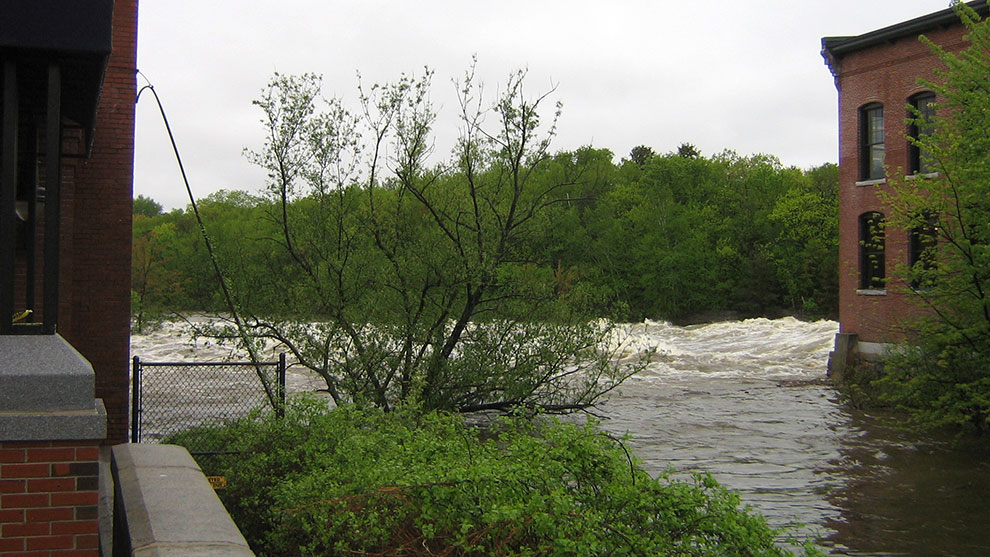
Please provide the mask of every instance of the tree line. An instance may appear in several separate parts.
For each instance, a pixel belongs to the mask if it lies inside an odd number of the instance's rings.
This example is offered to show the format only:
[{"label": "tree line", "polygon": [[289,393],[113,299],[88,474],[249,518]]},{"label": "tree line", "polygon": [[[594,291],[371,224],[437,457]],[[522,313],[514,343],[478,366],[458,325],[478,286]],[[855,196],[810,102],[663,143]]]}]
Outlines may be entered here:
[{"label": "tree line", "polygon": [[[556,153],[534,173],[533,180],[558,184],[556,202],[544,210],[527,239],[526,252],[515,255],[514,271],[551,290],[559,300],[590,315],[630,321],[653,319],[684,321],[722,311],[744,316],[797,315],[832,318],[837,315],[837,166],[829,163],[807,170],[784,166],[777,158],[765,155],[744,156],[728,151],[705,157],[686,144],[677,151],[659,155],[648,147],[640,147],[616,163],[612,151],[590,147]],[[152,199],[140,196],[134,201],[132,307],[138,328],[170,312],[226,311],[192,208],[165,211]],[[266,287],[290,269],[273,255],[279,209],[273,200],[239,190],[221,190],[198,201],[205,224],[241,303],[259,313],[293,313],[302,318],[319,318],[308,306],[292,307],[281,291]],[[430,251],[428,229],[411,225],[405,231],[416,236],[417,249]],[[362,204],[361,186],[351,184],[341,189],[340,198]],[[301,211],[316,207],[310,196],[292,200],[289,209]],[[397,189],[381,192],[399,198]]]}]

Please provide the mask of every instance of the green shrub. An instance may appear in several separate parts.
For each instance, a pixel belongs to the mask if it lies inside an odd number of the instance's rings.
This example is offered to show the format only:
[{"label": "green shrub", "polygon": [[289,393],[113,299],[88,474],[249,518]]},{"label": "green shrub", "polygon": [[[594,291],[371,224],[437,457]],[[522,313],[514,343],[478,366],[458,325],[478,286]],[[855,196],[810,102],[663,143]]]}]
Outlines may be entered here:
[{"label": "green shrub", "polygon": [[945,331],[929,334],[920,346],[905,346],[889,355],[885,363],[883,376],[871,384],[879,393],[880,401],[906,413],[908,425],[927,429],[948,427],[962,433],[987,433],[990,429],[990,342],[965,343]]},{"label": "green shrub", "polygon": [[620,443],[595,429],[594,424],[572,425],[553,420],[505,418],[483,428],[467,426],[461,416],[400,410],[390,413],[347,406],[328,411],[322,402],[306,399],[291,402],[283,420],[259,413],[230,425],[232,449],[246,451],[223,471],[229,486],[219,493],[255,552],[271,555],[669,555],[778,555],[786,553],[773,543],[777,532],[767,526],[763,518],[740,507],[738,496],[719,486],[709,475],[696,475],[692,481],[677,481],[665,476],[654,480],[629,457]]}]

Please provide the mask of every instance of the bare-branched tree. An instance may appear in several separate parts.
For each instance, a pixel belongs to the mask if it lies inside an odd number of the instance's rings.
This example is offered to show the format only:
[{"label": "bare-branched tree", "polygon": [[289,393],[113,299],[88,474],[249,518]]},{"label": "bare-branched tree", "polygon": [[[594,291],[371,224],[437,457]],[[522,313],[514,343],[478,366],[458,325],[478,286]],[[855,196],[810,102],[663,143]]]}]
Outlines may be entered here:
[{"label": "bare-branched tree", "polygon": [[552,273],[535,264],[540,220],[551,205],[563,200],[571,180],[540,171],[550,159],[549,147],[560,112],[559,102],[546,122],[539,115],[551,92],[527,98],[523,71],[512,74],[495,100],[487,101],[471,69],[458,85],[460,136],[448,161],[434,163],[432,128],[437,118],[430,101],[431,72],[420,78],[404,76],[392,84],[360,89],[360,110],[351,113],[339,99],[322,99],[317,75],[275,76],[255,104],[262,109],[266,140],[261,150],[246,152],[250,160],[268,172],[267,205],[271,233],[265,239],[266,276],[236,278],[247,330],[254,341],[274,340],[286,347],[300,364],[320,375],[335,403],[369,404],[389,409],[401,404],[456,411],[509,410],[522,407],[560,413],[588,408],[635,371],[635,366],[618,364],[613,356],[615,341],[611,327],[576,314],[555,296]]}]

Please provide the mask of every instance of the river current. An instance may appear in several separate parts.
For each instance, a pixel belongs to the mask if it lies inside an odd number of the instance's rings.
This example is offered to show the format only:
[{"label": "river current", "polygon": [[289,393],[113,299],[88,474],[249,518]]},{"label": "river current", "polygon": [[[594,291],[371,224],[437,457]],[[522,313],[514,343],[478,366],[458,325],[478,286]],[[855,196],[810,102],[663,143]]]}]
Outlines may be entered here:
[{"label": "river current", "polygon": [[[849,409],[825,380],[826,361],[838,325],[832,321],[805,322],[786,318],[733,321],[684,327],[658,322],[620,325],[626,339],[621,357],[634,358],[655,347],[646,370],[631,378],[599,410],[603,428],[618,435],[630,434],[629,447],[654,474],[671,469],[675,476],[707,471],[778,528],[797,524],[795,533],[817,535],[825,548],[838,555],[990,555],[990,451],[976,444],[936,435],[907,432],[888,425],[890,417]],[[190,342],[183,325],[168,324],[152,334],[132,336],[131,353],[149,361],[216,360],[228,356],[226,349],[202,341]],[[297,392],[319,388],[318,380],[289,368],[288,391]]]}]

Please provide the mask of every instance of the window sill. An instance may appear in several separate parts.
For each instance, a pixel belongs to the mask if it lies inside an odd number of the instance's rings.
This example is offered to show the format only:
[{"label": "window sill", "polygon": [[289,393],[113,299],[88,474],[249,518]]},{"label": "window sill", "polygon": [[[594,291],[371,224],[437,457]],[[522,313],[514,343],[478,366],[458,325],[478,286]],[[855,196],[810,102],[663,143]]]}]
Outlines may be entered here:
[{"label": "window sill", "polygon": [[938,172],[930,172],[932,173],[916,174],[908,175],[903,178],[909,181],[922,179],[931,179],[938,178],[941,174]]},{"label": "window sill", "polygon": [[888,293],[886,289],[857,289],[856,292],[857,295],[866,296],[884,296]]},{"label": "window sill", "polygon": [[887,180],[884,178],[875,179],[854,182],[856,186],[867,186],[885,184]]}]

